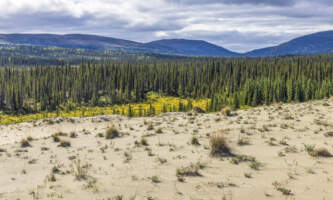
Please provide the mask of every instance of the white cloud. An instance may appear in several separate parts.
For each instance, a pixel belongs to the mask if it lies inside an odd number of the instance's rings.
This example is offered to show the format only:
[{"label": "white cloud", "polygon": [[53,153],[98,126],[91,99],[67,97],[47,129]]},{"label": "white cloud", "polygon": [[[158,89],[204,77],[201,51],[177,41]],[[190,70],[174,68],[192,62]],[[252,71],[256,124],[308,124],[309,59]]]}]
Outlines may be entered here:
[{"label": "white cloud", "polygon": [[155,31],[155,36],[159,38],[164,37],[168,37],[169,35],[167,32],[163,31],[157,31],[156,33]]},{"label": "white cloud", "polygon": [[333,29],[333,23],[332,0],[322,0],[315,1],[307,0],[288,0],[284,1],[276,0],[201,0],[194,1],[183,0],[81,0],[0,0],[0,30],[5,33],[18,32],[27,32],[34,33],[38,32],[51,33],[84,33],[97,34],[139,41],[149,41],[161,38],[178,38],[201,39],[216,43],[232,50],[244,51],[252,49],[276,44],[290,39],[294,37],[318,31]]}]

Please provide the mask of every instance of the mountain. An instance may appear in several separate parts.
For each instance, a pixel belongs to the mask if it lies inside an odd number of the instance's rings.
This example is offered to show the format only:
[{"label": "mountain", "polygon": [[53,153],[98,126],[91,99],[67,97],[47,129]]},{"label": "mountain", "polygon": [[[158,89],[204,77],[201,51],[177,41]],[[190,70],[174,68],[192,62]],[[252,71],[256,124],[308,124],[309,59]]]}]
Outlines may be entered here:
[{"label": "mountain", "polygon": [[79,48],[93,50],[102,50],[120,48],[136,48],[140,46],[140,43],[127,40],[118,39],[109,37],[97,36],[93,35],[73,34],[64,35],[46,34],[0,34],[0,44],[28,45],[41,46],[51,46],[65,48]]},{"label": "mountain", "polygon": [[91,50],[120,50],[151,53],[184,55],[195,56],[236,56],[240,54],[235,53],[213,44],[204,41],[196,40],[186,40],[182,39],[176,40],[161,40],[148,43],[142,43],[126,40],[102,36],[78,34],[59,35],[51,34],[0,34],[0,44],[7,45],[20,45],[43,46],[48,46],[64,48],[77,48]]},{"label": "mountain", "polygon": [[39,46],[66,48],[93,50],[118,50],[134,52],[176,55],[195,56],[209,56],[232,57],[242,56],[257,57],[271,56],[290,55],[301,55],[312,54],[333,53],[333,31],[326,31],[312,34],[297,38],[277,46],[254,50],[243,54],[233,52],[222,47],[200,40],[172,39],[167,39],[154,41],[147,43],[142,43],[128,40],[94,35],[76,34],[59,35],[51,34],[0,34],[0,45],[16,45]]},{"label": "mountain", "polygon": [[333,31],[325,31],[303,36],[281,44],[277,46],[260,49],[255,50],[244,54],[246,56],[256,56],[254,57],[263,56],[269,56],[292,55],[299,55],[316,54],[329,53],[333,53]]},{"label": "mountain", "polygon": [[151,48],[157,48],[160,46],[167,47],[173,50],[175,51],[173,52],[169,52],[167,53],[172,53],[185,55],[206,56],[239,56],[240,54],[230,51],[222,47],[200,40],[195,40],[175,39],[167,39],[163,40],[160,40],[147,43],[144,45]]}]

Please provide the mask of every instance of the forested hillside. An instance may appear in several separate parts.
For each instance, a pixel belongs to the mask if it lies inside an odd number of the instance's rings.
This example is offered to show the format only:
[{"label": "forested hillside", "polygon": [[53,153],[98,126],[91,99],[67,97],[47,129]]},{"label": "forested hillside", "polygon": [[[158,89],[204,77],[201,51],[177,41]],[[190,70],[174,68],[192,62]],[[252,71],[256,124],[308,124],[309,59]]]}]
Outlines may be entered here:
[{"label": "forested hillside", "polygon": [[107,50],[117,50],[131,52],[152,53],[163,54],[197,56],[238,56],[240,55],[224,48],[204,41],[194,40],[167,40],[155,41],[148,43],[143,43],[121,39],[94,35],[76,34],[59,35],[53,34],[0,34],[0,44],[7,45],[22,45],[31,46],[68,48],[73,49],[98,50],[102,51]]},{"label": "forested hillside", "polygon": [[67,65],[63,66],[11,67],[0,68],[0,110],[10,113],[29,113],[43,111],[51,111],[78,106],[103,106],[145,101],[147,92],[154,92],[166,95],[186,98],[190,97],[195,99],[206,98],[212,98],[211,104],[207,106],[209,111],[218,111],[225,105],[231,105],[236,108],[242,105],[248,105],[253,106],[278,102],[304,101],[323,98],[333,94],[333,55],[321,55],[319,56],[302,56],[267,58],[219,59],[165,60],[158,60],[146,62],[133,62],[115,63],[110,61],[97,64],[87,62],[77,66]]},{"label": "forested hillside", "polygon": [[185,59],[188,58],[183,56],[167,55],[151,53],[130,52],[126,51],[114,50],[92,50],[80,49],[60,48],[52,47],[30,46],[23,46],[0,45],[0,66],[15,66],[54,65],[77,64],[88,62],[98,63],[103,62],[106,60],[111,60],[115,62],[122,62],[143,61],[159,59]]}]

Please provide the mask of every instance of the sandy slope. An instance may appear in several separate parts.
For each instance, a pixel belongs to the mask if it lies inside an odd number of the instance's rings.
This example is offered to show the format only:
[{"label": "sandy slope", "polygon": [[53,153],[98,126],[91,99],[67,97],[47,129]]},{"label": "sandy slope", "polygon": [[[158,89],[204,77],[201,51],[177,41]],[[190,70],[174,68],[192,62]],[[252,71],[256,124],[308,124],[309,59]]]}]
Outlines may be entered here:
[{"label": "sandy slope", "polygon": [[[308,103],[270,106],[235,112],[235,116],[227,117],[220,114],[199,114],[195,116],[189,116],[185,113],[170,113],[150,118],[129,118],[118,116],[101,116],[90,118],[58,119],[47,122],[25,123],[0,127],[0,199],[78,199],[82,200],[123,199],[244,199],[248,200],[275,199],[328,200],[333,199],[333,158],[312,157],[305,150],[305,145],[314,145],[327,148],[333,154],[333,136],[324,135],[333,130],[333,100],[325,100]],[[210,157],[209,135],[222,130],[223,129],[235,155],[244,155],[253,156],[261,165],[258,170],[252,169],[249,162],[233,163],[236,157]],[[75,132],[78,137],[60,136],[62,140],[70,141],[71,146],[66,148],[58,146],[50,136],[59,131],[67,133]],[[198,176],[176,177],[176,170],[192,165],[201,167]],[[121,133],[121,137],[108,140],[98,135],[104,134],[110,124],[116,125]],[[30,147],[22,148],[19,141],[29,136],[34,137]],[[81,161],[81,169],[86,172],[80,181],[76,176],[77,160]],[[189,142],[194,135],[202,145],[193,145]],[[140,145],[143,136],[147,139],[148,146]],[[240,138],[250,144],[238,145]],[[153,124],[154,130],[147,130],[149,123]],[[289,191],[292,195],[283,195]]]}]

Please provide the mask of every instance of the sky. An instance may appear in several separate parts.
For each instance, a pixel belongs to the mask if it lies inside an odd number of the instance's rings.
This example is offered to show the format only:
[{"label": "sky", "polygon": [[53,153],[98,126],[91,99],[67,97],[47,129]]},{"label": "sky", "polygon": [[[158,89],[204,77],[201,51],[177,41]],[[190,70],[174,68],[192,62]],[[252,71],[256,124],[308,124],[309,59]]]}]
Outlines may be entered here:
[{"label": "sky", "polygon": [[333,0],[14,0],[0,0],[0,33],[47,33],[66,34],[73,33],[94,34],[143,42],[147,42],[162,39],[179,38],[203,40],[210,42],[237,52],[244,52],[259,48],[276,45],[302,35],[327,30],[333,30]]}]

